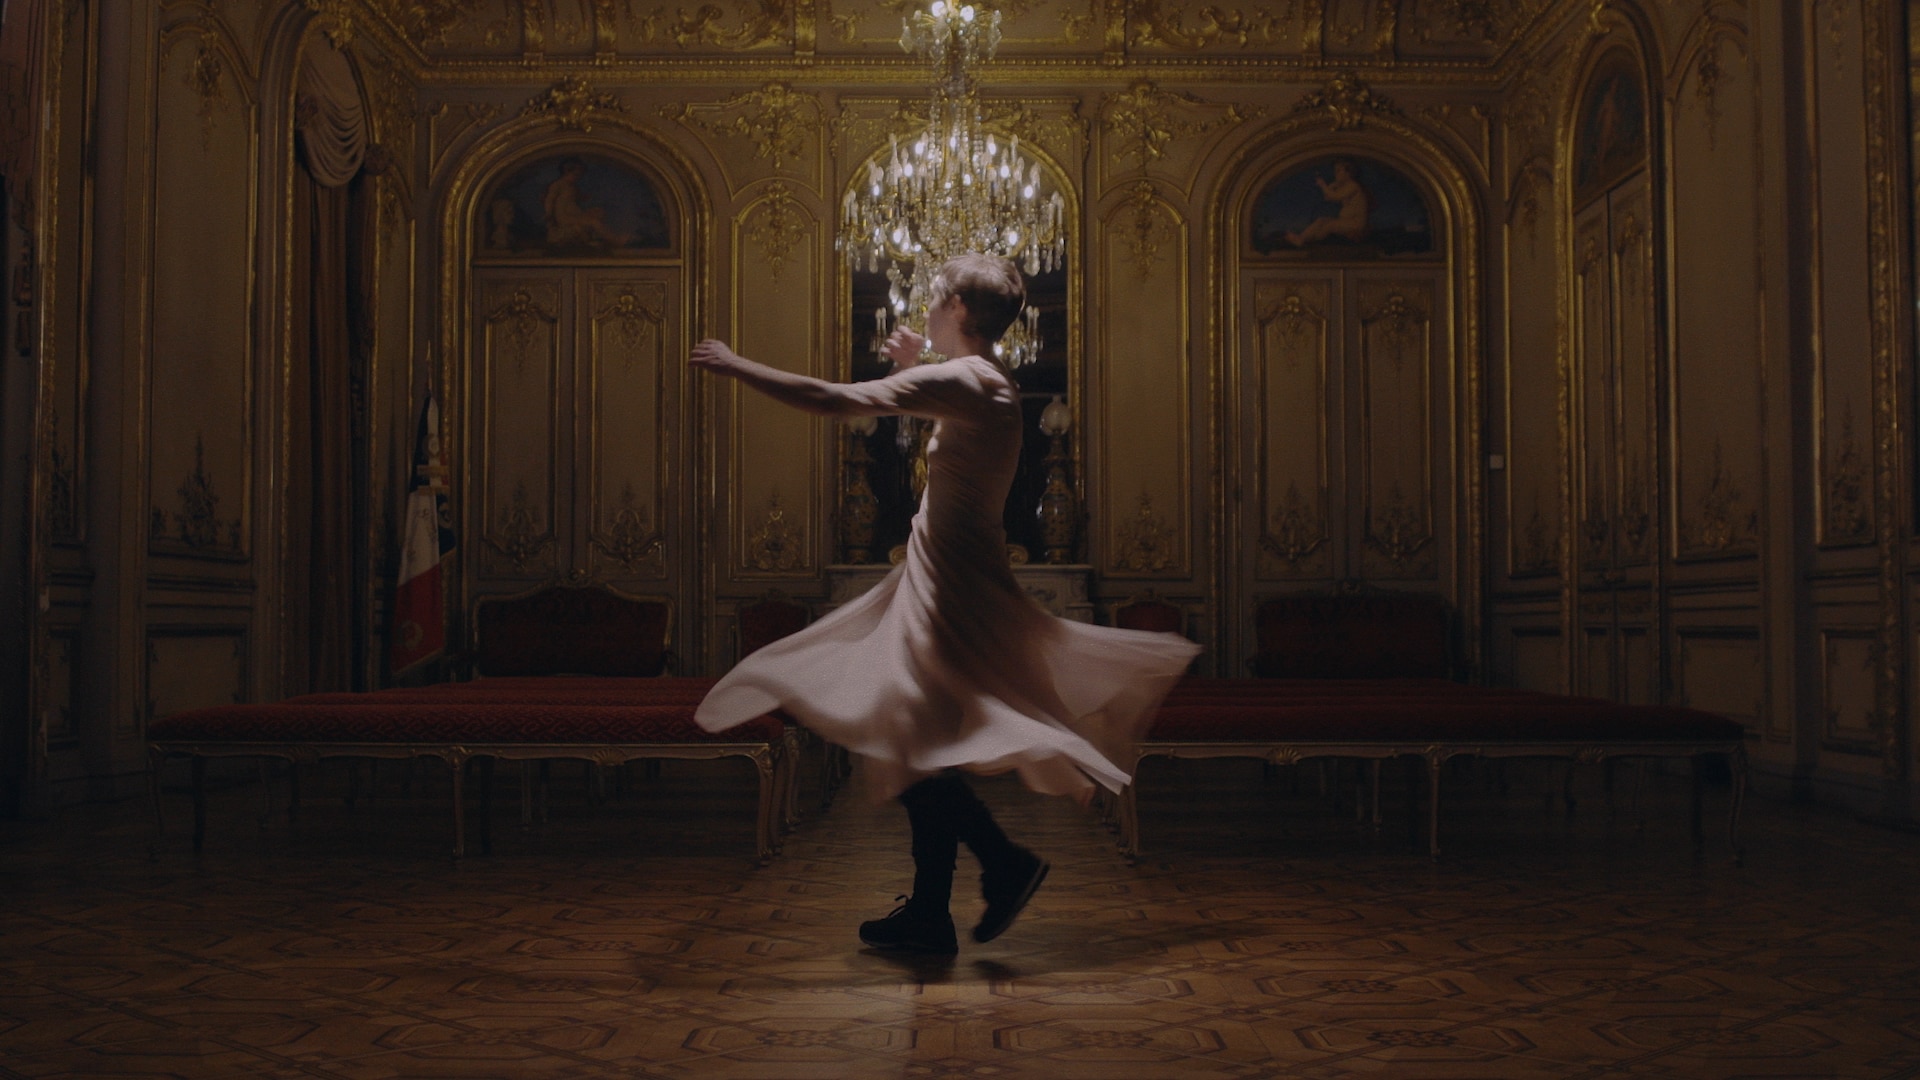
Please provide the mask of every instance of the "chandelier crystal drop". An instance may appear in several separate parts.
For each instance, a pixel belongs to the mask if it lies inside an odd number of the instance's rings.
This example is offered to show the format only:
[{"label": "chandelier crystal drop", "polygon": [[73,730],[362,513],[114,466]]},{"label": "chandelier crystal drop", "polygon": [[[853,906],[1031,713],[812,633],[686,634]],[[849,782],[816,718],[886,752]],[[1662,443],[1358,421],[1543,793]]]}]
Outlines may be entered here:
[{"label": "chandelier crystal drop", "polygon": [[[992,56],[1000,39],[1000,11],[935,0],[927,10],[914,12],[903,21],[902,48],[930,59],[935,75],[926,129],[905,141],[893,135],[885,163],[870,162],[865,176],[845,194],[836,245],[851,269],[887,273],[891,311],[876,311],[877,327],[883,331],[888,317],[923,330],[933,276],[948,258],[973,251],[1013,258],[1029,276],[1059,268],[1065,255],[1064,198],[1046,189],[1039,163],[1021,153],[1017,134],[1004,139],[986,129],[973,68]],[[1037,308],[1027,307],[995,349],[1001,361],[1015,368],[1037,359],[1041,346]]]}]

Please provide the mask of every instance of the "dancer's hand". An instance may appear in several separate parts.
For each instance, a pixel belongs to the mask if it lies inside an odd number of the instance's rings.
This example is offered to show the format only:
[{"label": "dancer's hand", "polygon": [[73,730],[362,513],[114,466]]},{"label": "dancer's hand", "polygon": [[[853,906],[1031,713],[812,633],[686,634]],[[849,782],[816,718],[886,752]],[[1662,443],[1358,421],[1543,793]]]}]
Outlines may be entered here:
[{"label": "dancer's hand", "polygon": [[704,339],[694,347],[689,358],[690,366],[704,369],[723,376],[737,376],[747,362],[725,343],[715,339]]},{"label": "dancer's hand", "polygon": [[918,365],[922,354],[926,346],[926,338],[910,329],[898,326],[888,337],[883,346],[883,352],[893,363],[898,370]]}]

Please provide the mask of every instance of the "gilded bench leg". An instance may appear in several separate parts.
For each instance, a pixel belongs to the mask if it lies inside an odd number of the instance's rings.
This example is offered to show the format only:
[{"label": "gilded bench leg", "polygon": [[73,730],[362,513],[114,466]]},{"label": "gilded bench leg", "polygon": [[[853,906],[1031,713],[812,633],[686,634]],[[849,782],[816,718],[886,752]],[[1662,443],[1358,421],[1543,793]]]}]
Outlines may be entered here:
[{"label": "gilded bench leg", "polygon": [[496,759],[490,755],[478,759],[479,764],[481,795],[481,811],[480,830],[481,851],[483,855],[491,855],[491,809],[493,785]]},{"label": "gilded bench leg", "polygon": [[1728,839],[1732,862],[1736,866],[1744,866],[1744,851],[1739,842],[1738,829],[1747,779],[1747,764],[1744,746],[1739,746],[1728,756],[1732,787],[1728,820]]},{"label": "gilded bench leg", "polygon": [[454,837],[453,857],[457,860],[464,858],[465,843],[464,792],[465,756],[449,755],[446,759],[451,770]]},{"label": "gilded bench leg", "polygon": [[1371,764],[1371,828],[1377,832],[1382,825],[1381,802],[1381,792],[1383,765],[1383,759],[1375,758]]},{"label": "gilded bench leg", "polygon": [[1428,846],[1430,858],[1437,860],[1440,854],[1438,834],[1439,828],[1440,792],[1442,767],[1445,759],[1439,752],[1429,751],[1426,756],[1427,760],[1429,789]]},{"label": "gilded bench leg", "polygon": [[204,756],[194,754],[191,760],[191,778],[193,809],[193,835],[192,839],[193,851],[197,854],[202,852],[205,832],[206,812],[206,774],[207,762]]},{"label": "gilded bench leg", "polygon": [[[1130,783],[1115,797],[1119,831],[1119,851],[1131,863],[1136,861],[1140,853],[1139,824],[1137,805],[1137,786]],[[1136,765],[1135,776],[1138,770]]]},{"label": "gilded bench leg", "polygon": [[772,747],[758,751],[751,755],[759,776],[759,797],[756,830],[757,857],[762,865],[770,862],[774,854],[774,837],[780,812]]},{"label": "gilded bench leg", "polygon": [[154,817],[154,825],[149,859],[157,859],[161,845],[165,838],[165,832],[161,785],[161,770],[166,757],[165,751],[157,747],[149,747],[150,770],[149,779],[150,794]]}]

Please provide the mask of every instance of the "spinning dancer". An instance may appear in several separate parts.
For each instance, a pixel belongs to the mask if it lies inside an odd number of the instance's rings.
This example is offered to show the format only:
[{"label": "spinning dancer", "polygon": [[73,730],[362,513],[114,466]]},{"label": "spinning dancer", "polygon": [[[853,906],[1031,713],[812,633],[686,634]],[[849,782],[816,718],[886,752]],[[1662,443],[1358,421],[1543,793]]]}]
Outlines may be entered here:
[{"label": "spinning dancer", "polygon": [[807,628],[746,656],[706,697],[695,718],[705,729],[718,731],[780,708],[824,738],[863,756],[880,790],[897,797],[909,813],[915,869],[912,896],[889,916],[861,924],[860,940],[875,948],[949,955],[958,950],[949,904],[958,843],[964,842],[980,860],[985,911],[972,933],[979,943],[994,939],[1010,925],[1048,873],[1048,863],[1007,838],[957,770],[986,774],[1014,771],[1034,791],[1090,799],[1096,782],[1118,792],[1131,779],[1122,766],[1165,694],[1200,650],[1180,635],[1103,628],[1051,617],[1022,591],[1009,567],[1001,515],[1020,455],[1022,415],[1016,384],[992,358],[992,347],[1025,305],[1025,288],[1018,269],[1006,259],[974,254],[950,259],[936,276],[926,327],[933,349],[954,359],[919,365],[924,338],[899,329],[885,343],[897,373],[868,383],[836,384],[756,364],[713,339],[695,346],[690,362],[809,412],[838,415],[907,414],[936,422],[927,450],[929,478],[902,563],[872,590]]}]

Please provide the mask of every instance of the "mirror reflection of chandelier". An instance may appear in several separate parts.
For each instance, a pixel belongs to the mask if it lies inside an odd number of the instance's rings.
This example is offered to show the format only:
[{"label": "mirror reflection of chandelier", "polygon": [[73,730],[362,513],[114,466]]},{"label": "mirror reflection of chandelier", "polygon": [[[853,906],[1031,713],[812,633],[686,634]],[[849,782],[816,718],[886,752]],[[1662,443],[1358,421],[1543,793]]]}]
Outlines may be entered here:
[{"label": "mirror reflection of chandelier", "polygon": [[[936,0],[903,21],[902,48],[930,58],[935,74],[927,128],[906,145],[894,136],[886,163],[870,162],[865,181],[846,194],[836,246],[852,269],[874,272],[885,266],[894,318],[923,330],[933,274],[949,257],[973,251],[1014,258],[1029,276],[1059,267],[1065,252],[1064,201],[1059,193],[1044,193],[1040,165],[1021,154],[1017,135],[1004,140],[986,131],[973,72],[974,65],[991,58],[1000,38],[1000,11]],[[1037,309],[1028,306],[995,349],[1001,360],[1014,368],[1037,359],[1041,346]],[[876,310],[877,343],[886,337],[887,310]]]}]

